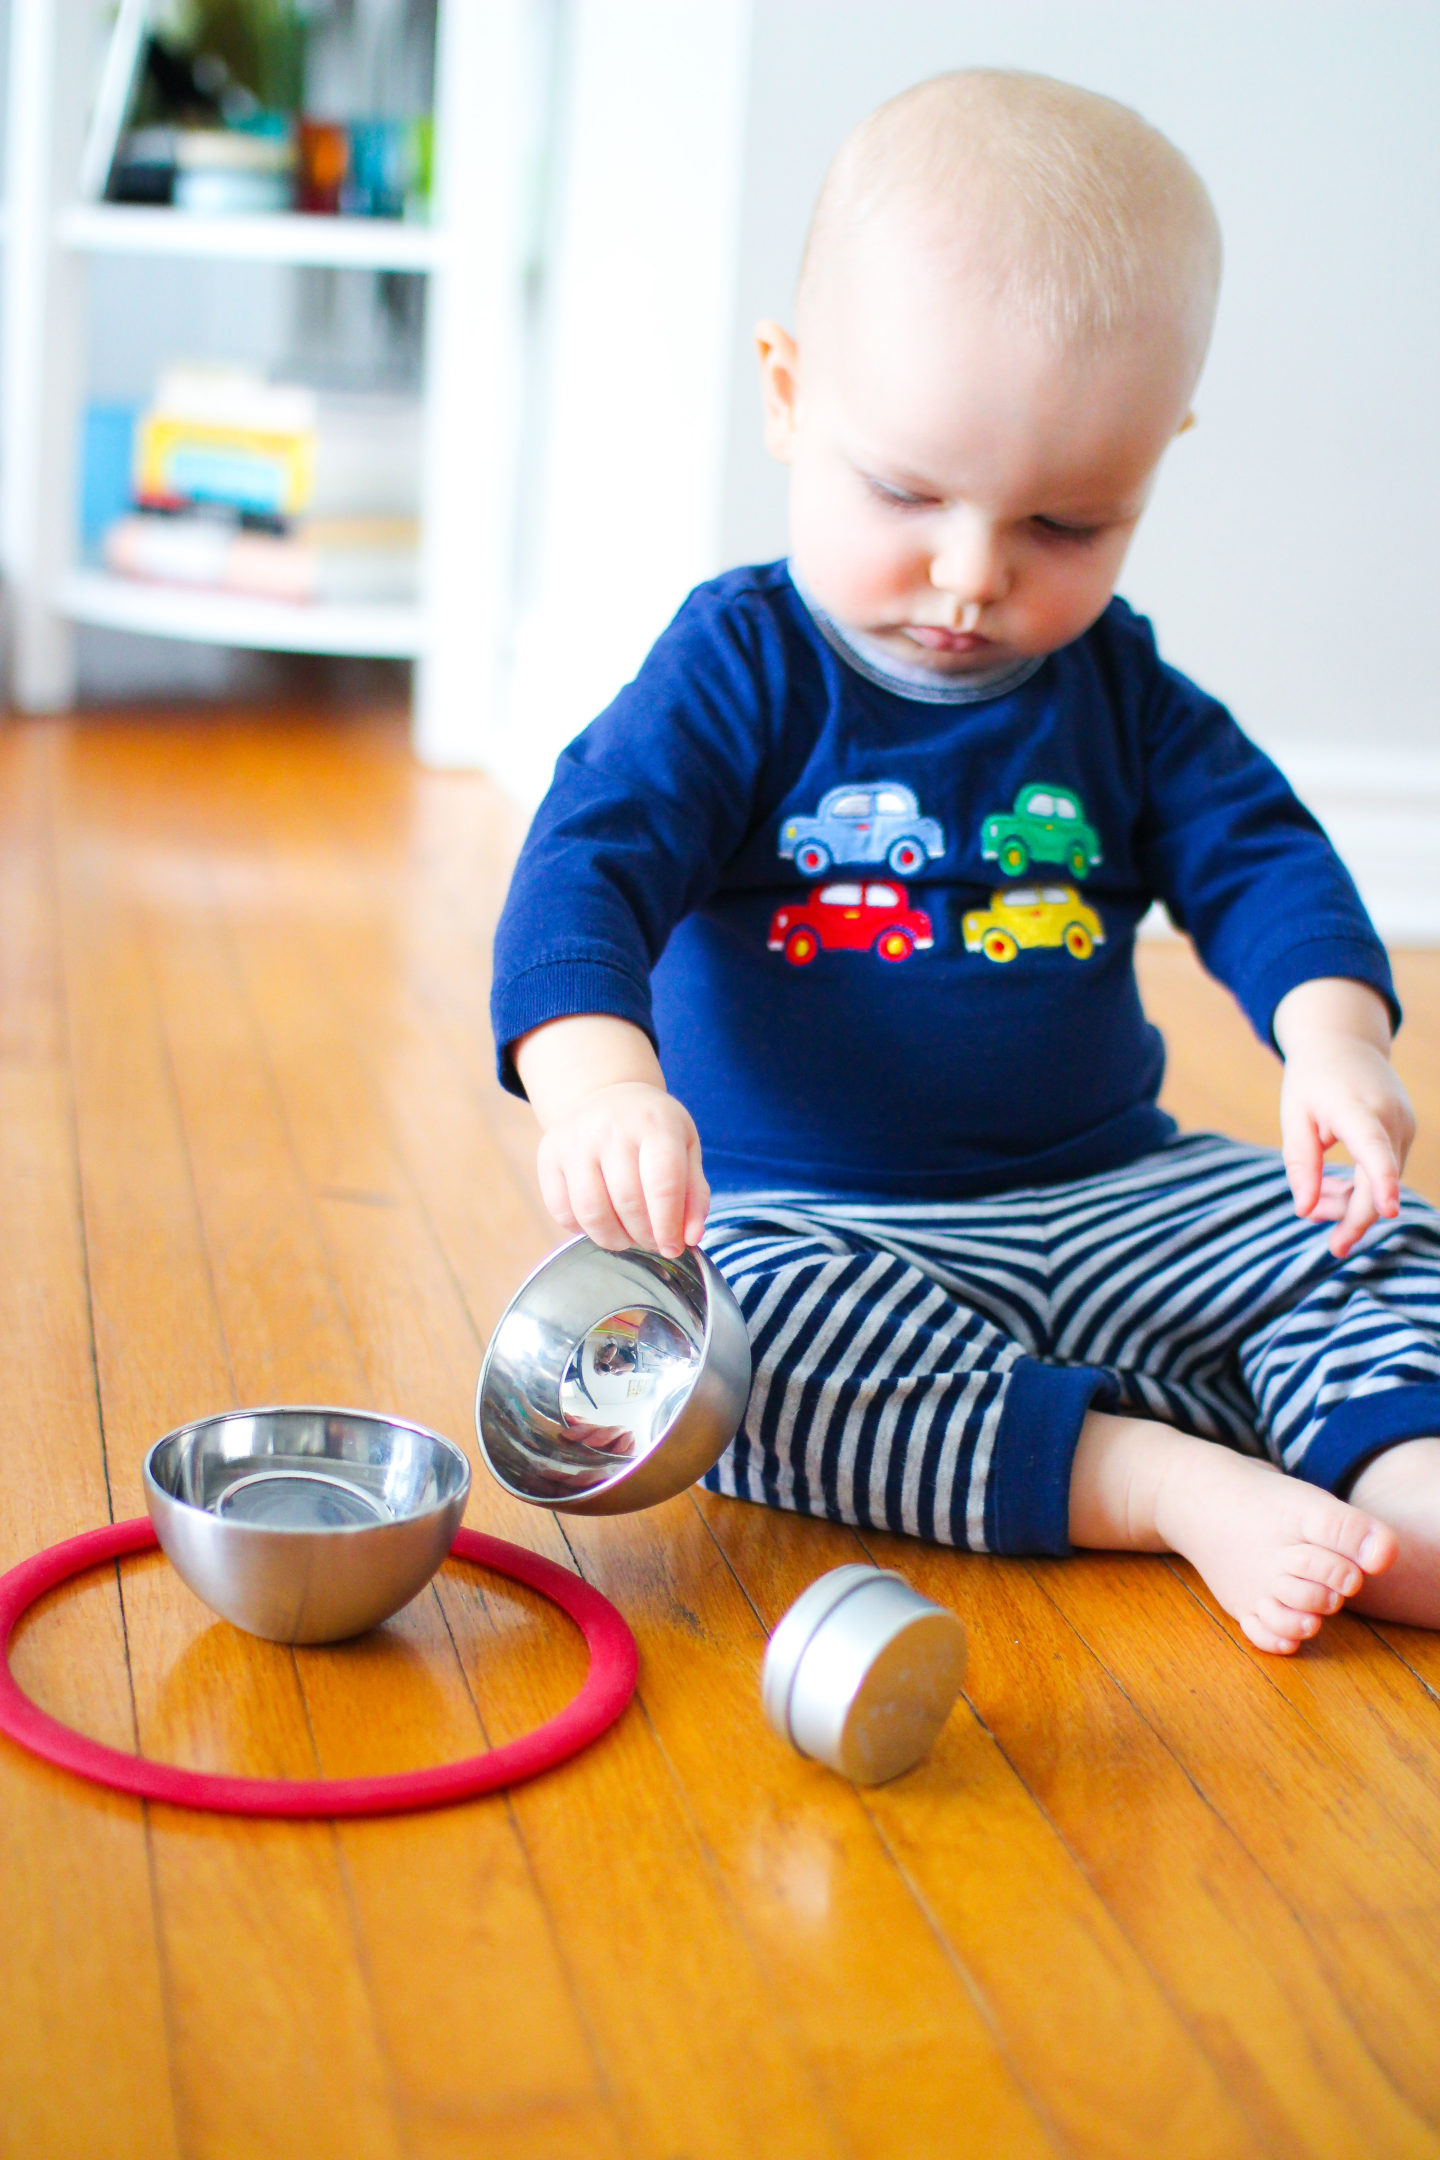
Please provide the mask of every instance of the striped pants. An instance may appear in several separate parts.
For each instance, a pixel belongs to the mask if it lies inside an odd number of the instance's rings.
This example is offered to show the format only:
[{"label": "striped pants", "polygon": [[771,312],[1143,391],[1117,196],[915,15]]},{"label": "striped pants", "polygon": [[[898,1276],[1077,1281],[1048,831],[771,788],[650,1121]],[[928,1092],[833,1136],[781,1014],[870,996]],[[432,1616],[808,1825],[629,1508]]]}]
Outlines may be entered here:
[{"label": "striped pants", "polygon": [[1115,1173],[983,1199],[940,1203],[866,1201],[787,1192],[730,1194],[716,1201],[703,1245],[738,1297],[751,1339],[755,1379],[742,1429],[705,1482],[714,1491],[845,1522],[900,1531],[979,1551],[1066,1553],[1070,1465],[1087,1408],[1143,1415],[1257,1455],[1330,1490],[1344,1491],[1365,1460],[1399,1439],[1440,1434],[1440,1214],[1407,1192],[1398,1219],[1375,1227],[1343,1263],[1328,1253],[1327,1230],[1297,1220],[1278,1155],[1211,1135],[1187,1135]]}]

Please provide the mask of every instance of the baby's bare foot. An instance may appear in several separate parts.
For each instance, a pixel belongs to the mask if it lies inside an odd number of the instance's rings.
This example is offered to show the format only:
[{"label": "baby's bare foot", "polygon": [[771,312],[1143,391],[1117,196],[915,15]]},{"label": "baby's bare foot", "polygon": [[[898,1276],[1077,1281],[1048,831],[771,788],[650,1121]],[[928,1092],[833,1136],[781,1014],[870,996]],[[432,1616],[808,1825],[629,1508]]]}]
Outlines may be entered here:
[{"label": "baby's bare foot", "polygon": [[[1383,1519],[1302,1480],[1208,1442],[1170,1434],[1173,1445],[1155,1493],[1154,1527],[1166,1546],[1191,1560],[1217,1599],[1256,1646],[1270,1653],[1291,1654],[1318,1632],[1324,1620],[1396,1561],[1397,1539]],[[1434,1512],[1436,1551],[1440,1554],[1440,1506]]]},{"label": "baby's bare foot", "polygon": [[1355,1600],[1357,1608],[1373,1616],[1434,1628],[1440,1625],[1440,1438],[1419,1438],[1393,1445],[1369,1463],[1356,1480],[1351,1494],[1355,1504],[1374,1514],[1397,1535],[1399,1550],[1394,1564],[1381,1581],[1367,1582]]}]

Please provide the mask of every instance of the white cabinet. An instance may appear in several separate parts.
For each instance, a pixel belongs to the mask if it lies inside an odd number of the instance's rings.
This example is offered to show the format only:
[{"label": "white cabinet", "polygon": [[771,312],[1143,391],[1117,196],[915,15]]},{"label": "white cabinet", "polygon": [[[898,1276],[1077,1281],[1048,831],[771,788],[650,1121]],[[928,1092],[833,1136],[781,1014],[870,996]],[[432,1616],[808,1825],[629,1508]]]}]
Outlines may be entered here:
[{"label": "white cabinet", "polygon": [[[421,758],[439,765],[493,763],[511,615],[530,179],[543,112],[548,9],[530,0],[438,0],[433,221],[430,225],[298,215],[227,217],[79,202],[78,184],[94,24],[93,0],[12,0],[9,32],[3,304],[0,308],[0,554],[8,595],[12,698],[24,710],[64,707],[74,698],[74,624],[78,622],[216,643],[305,651],[413,657],[415,668],[414,742]],[[103,254],[331,265],[412,272],[429,280],[425,335],[421,578],[415,605],[308,607],[136,583],[84,567],[78,559],[76,454],[82,403],[87,260]]]}]

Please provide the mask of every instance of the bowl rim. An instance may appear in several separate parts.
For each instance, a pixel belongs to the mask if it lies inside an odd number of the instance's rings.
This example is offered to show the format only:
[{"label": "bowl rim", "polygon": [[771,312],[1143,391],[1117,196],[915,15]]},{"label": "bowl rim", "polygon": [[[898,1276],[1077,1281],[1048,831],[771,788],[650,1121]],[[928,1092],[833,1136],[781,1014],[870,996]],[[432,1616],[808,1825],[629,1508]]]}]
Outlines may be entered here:
[{"label": "bowl rim", "polygon": [[[194,1418],[158,1437],[147,1450],[142,1463],[142,1484],[148,1509],[152,1492],[160,1502],[221,1526],[228,1536],[303,1538],[383,1535],[413,1524],[426,1522],[468,1501],[473,1476],[469,1459],[459,1444],[416,1420],[367,1409],[341,1405],[285,1403],[238,1407]],[[462,1469],[463,1481],[455,1494],[386,1522],[327,1525],[322,1531],[311,1526],[255,1523],[225,1518],[214,1509],[202,1507],[165,1487],[154,1474],[152,1464],[161,1448],[192,1433],[235,1419],[299,1415],[351,1418],[416,1433],[453,1455]]]},{"label": "bowl rim", "polygon": [[[536,1504],[535,1496],[510,1481],[497,1467],[485,1438],[482,1410],[487,1380],[503,1327],[532,1284],[576,1247],[584,1245],[617,1259],[636,1253],[648,1260],[659,1260],[667,1257],[644,1246],[630,1245],[616,1251],[598,1246],[582,1232],[558,1244],[529,1271],[508,1301],[489,1338],[476,1388],[474,1418],[477,1441],[486,1469],[507,1494],[528,1504]],[[672,1418],[644,1454],[620,1464],[611,1476],[585,1489],[586,1500],[593,1500],[627,1482],[654,1454],[686,1412],[691,1397],[688,1392]],[[698,1357],[702,1368],[709,1354],[714,1324],[715,1301],[706,1270],[718,1273],[700,1246],[692,1246],[681,1257],[694,1258],[705,1293],[704,1328]]]}]

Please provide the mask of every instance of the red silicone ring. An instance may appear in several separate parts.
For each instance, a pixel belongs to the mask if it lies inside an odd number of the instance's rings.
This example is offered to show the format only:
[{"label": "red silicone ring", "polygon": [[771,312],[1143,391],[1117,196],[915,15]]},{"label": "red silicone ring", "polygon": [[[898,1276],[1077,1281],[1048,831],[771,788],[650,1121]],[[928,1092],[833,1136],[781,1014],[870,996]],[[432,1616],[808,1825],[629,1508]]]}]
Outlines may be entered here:
[{"label": "red silicone ring", "polygon": [[637,1683],[638,1655],[631,1629],[606,1598],[581,1579],[525,1548],[468,1529],[459,1530],[450,1554],[527,1585],[564,1610],[580,1627],[590,1652],[589,1672],[577,1696],[548,1723],[492,1751],[448,1764],[387,1776],[341,1779],[263,1779],[194,1772],[115,1750],[78,1733],[48,1715],[21,1691],[9,1668],[9,1643],[20,1618],[46,1591],[101,1563],[153,1548],[159,1542],[148,1518],[141,1517],[95,1530],[56,1544],[0,1577],[0,1731],[33,1754],[94,1782],[144,1798],[201,1810],[276,1817],[347,1817],[415,1810],[456,1802],[528,1779],[569,1759],[604,1732],[628,1705]]}]

